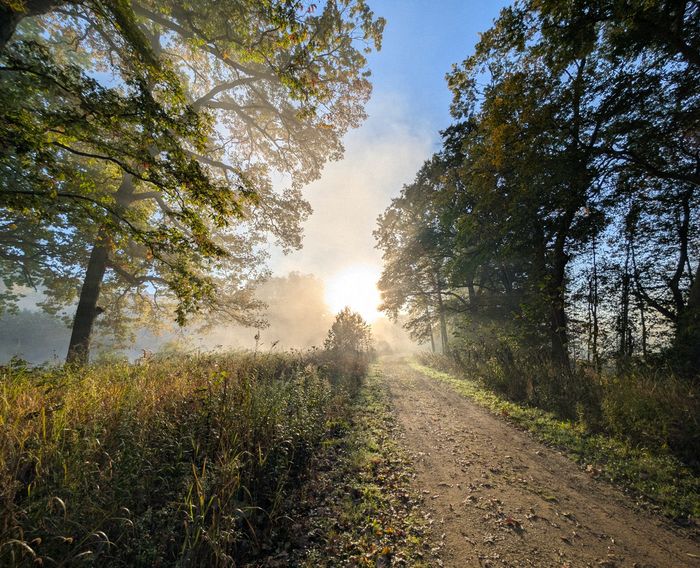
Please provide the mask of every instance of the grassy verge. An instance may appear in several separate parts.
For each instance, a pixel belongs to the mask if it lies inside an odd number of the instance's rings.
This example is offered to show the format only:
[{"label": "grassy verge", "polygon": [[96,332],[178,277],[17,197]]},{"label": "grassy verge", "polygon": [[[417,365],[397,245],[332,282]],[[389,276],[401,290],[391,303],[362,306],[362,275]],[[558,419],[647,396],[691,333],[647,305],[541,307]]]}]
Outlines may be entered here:
[{"label": "grassy verge", "polygon": [[288,512],[292,518],[286,540],[293,544],[293,549],[281,552],[265,566],[334,567],[339,566],[409,566],[416,567],[441,565],[432,552],[427,535],[428,523],[420,512],[420,497],[410,489],[411,472],[409,461],[397,444],[397,427],[375,365],[355,398],[346,419],[332,424],[335,437],[326,440],[315,459],[308,478],[291,497],[296,503]]},{"label": "grassy verge", "polygon": [[433,378],[448,384],[460,393],[532,433],[540,440],[563,450],[589,471],[620,484],[642,502],[650,503],[666,515],[683,522],[696,522],[700,515],[700,479],[693,475],[692,471],[671,454],[632,445],[625,440],[589,432],[583,423],[558,419],[554,414],[505,400],[474,381],[460,378],[412,361],[413,368]]},{"label": "grassy verge", "polygon": [[144,360],[136,364],[95,365],[81,370],[0,367],[0,566],[61,565],[155,566],[162,565],[229,566],[260,555],[285,513],[282,505],[286,494],[297,481],[324,440],[331,436],[328,426],[345,414],[350,400],[341,384],[333,386],[320,366],[303,354],[237,354],[221,355],[182,355]]}]

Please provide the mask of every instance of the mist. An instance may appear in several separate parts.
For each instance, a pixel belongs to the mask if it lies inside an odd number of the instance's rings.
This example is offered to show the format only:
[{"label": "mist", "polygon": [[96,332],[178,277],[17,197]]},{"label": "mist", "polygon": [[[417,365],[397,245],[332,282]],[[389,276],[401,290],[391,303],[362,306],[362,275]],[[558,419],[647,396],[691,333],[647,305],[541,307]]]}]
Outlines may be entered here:
[{"label": "mist", "polygon": [[245,327],[237,325],[223,325],[203,330],[195,335],[194,342],[199,347],[207,349],[234,349],[245,348],[265,350],[276,349],[282,350],[291,348],[303,349],[321,345],[334,318],[324,301],[324,282],[314,275],[292,272],[285,276],[273,276],[259,286],[256,292],[256,298],[267,305],[262,314],[267,324],[257,328]]},{"label": "mist", "polygon": [[[256,297],[267,305],[263,313],[267,325],[255,328],[232,325],[217,326],[192,335],[192,345],[205,350],[254,349],[262,351],[277,350],[321,348],[336,315],[328,306],[325,299],[326,289],[323,280],[316,275],[292,272],[284,276],[271,277],[258,288]],[[375,347],[379,353],[412,352],[422,348],[411,340],[401,326],[385,317],[380,317],[370,323]]]},{"label": "mist", "polygon": [[[286,276],[272,277],[259,287],[256,297],[268,305],[264,313],[268,325],[257,329],[238,326],[218,326],[196,337],[196,344],[201,347],[211,349],[243,348],[265,350],[305,349],[322,346],[335,315],[329,308],[325,300],[325,288],[323,280],[314,275],[291,272]],[[410,339],[401,326],[385,317],[379,317],[370,324],[375,347],[380,353],[414,351],[421,348]]]},{"label": "mist", "polygon": [[[198,350],[208,351],[247,349],[262,351],[321,348],[335,316],[325,300],[326,289],[324,281],[316,275],[291,272],[284,276],[272,276],[256,289],[256,298],[267,306],[260,312],[265,324],[257,328],[232,324],[211,327],[193,326],[181,328],[171,325],[157,331],[144,328],[135,331],[133,343],[118,343],[102,332],[95,338],[94,355],[99,358],[118,356],[134,359],[147,353],[171,349]],[[15,314],[6,314],[0,320],[0,363],[6,363],[15,356],[32,363],[61,363],[65,356],[71,332],[62,319],[37,311],[24,309]],[[375,347],[379,353],[413,352],[422,348],[411,340],[401,326],[384,317],[380,317],[370,323]]]},{"label": "mist", "polygon": [[271,268],[274,274],[284,274],[292,272],[312,273],[325,280],[352,266],[375,266],[377,273],[381,272],[381,256],[376,249],[372,232],[376,227],[376,219],[400,191],[403,184],[410,181],[414,173],[429,154],[435,141],[429,125],[412,115],[410,107],[400,92],[374,94],[368,106],[369,117],[361,129],[348,133],[344,139],[345,153],[342,161],[328,163],[320,179],[306,187],[303,194],[315,211],[304,224],[303,249],[286,255],[277,249],[272,249]]}]

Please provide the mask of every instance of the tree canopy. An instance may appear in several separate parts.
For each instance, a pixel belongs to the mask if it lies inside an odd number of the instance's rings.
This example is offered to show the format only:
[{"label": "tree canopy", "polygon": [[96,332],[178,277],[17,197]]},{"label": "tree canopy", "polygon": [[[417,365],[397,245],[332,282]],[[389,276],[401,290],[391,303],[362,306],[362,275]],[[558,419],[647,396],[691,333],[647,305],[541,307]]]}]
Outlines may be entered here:
[{"label": "tree canopy", "polygon": [[[495,338],[497,344],[532,353],[543,353],[558,366],[569,369],[573,357],[599,362],[604,353],[619,361],[662,352],[688,373],[696,373],[700,359],[700,246],[698,227],[700,93],[700,10],[694,1],[631,2],[550,1],[525,0],[503,10],[491,29],[482,35],[474,53],[446,76],[453,95],[453,125],[443,133],[443,149],[428,162],[380,219],[376,235],[386,263],[381,285],[387,313],[405,310],[416,315],[408,326],[420,325],[419,314],[443,314],[448,320],[449,333],[461,349],[473,349]],[[440,267],[440,288],[421,283],[419,265]]]},{"label": "tree canopy", "polygon": [[107,1],[1,3],[4,14],[0,48],[0,128],[1,152],[0,237],[2,244],[3,303],[11,305],[20,285],[41,288],[47,309],[57,311],[78,301],[69,358],[85,361],[95,317],[117,326],[171,304],[180,323],[199,310],[207,309],[230,318],[250,319],[250,285],[265,274],[261,244],[273,237],[285,250],[301,246],[300,223],[311,211],[299,192],[302,185],[318,177],[325,161],[342,156],[341,136],[362,121],[370,87],[363,50],[380,47],[383,20],[375,17],[363,0],[332,1],[321,4],[285,1],[183,2],[158,1],[129,3]]}]

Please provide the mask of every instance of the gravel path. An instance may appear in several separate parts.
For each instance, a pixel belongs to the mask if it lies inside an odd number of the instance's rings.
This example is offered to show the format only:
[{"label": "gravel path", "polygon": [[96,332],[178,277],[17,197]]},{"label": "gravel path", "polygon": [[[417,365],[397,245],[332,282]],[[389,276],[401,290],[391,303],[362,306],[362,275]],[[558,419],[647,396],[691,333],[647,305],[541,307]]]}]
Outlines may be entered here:
[{"label": "gravel path", "polygon": [[431,516],[436,538],[442,545],[441,555],[445,566],[458,567],[485,566],[586,567],[700,567],[700,547],[697,536],[647,512],[636,509],[630,499],[609,484],[595,479],[570,460],[466,399],[445,385],[429,378],[398,360],[381,362],[382,373],[388,385],[407,449],[415,459],[416,482],[426,498],[426,514]]}]

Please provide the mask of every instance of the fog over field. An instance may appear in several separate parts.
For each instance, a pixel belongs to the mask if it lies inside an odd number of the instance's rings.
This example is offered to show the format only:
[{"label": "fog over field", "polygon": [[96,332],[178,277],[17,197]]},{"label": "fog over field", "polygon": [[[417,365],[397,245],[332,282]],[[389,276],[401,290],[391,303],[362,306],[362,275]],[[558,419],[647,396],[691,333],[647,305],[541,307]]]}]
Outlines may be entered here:
[{"label": "fog over field", "polygon": [[[177,347],[190,350],[257,349],[263,351],[322,347],[335,314],[326,301],[324,281],[314,275],[292,272],[285,276],[273,276],[259,286],[255,296],[267,306],[260,313],[265,323],[259,327],[246,327],[238,325],[190,326],[181,329],[167,323],[159,330],[141,329],[136,331],[132,341],[128,340],[116,345],[113,338],[102,334],[95,341],[96,354],[138,357],[144,353]],[[0,321],[0,364],[16,356],[34,363],[61,362],[70,337],[70,330],[61,319],[36,310],[23,309],[17,313],[5,315]],[[371,322],[376,348],[381,352],[404,352],[416,350],[420,347],[410,340],[400,325],[380,316]]]}]

